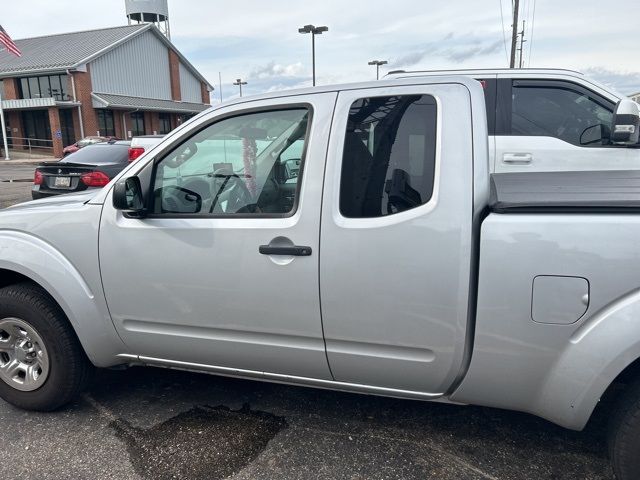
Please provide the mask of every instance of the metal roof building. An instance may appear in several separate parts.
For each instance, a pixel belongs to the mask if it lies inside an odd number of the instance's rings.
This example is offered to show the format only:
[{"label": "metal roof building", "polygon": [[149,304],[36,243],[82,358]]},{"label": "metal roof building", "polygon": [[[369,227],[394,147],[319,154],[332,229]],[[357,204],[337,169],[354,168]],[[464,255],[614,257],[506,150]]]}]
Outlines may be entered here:
[{"label": "metal roof building", "polygon": [[214,88],[153,24],[148,23],[14,40],[23,55],[19,58],[4,50],[0,50],[0,92],[8,124],[7,129],[13,148],[23,148],[27,145],[52,150],[53,155],[61,156],[63,147],[85,136],[95,135],[125,138],[141,134],[166,133],[190,116],[207,108],[210,102],[208,93]]}]

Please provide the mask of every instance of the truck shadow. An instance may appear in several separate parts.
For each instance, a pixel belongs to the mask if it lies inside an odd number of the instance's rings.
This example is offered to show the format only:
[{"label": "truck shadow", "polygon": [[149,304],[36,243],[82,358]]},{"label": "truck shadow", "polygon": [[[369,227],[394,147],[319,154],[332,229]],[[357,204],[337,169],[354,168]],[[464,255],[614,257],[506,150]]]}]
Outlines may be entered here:
[{"label": "truck shadow", "polygon": [[[88,393],[111,413],[110,427],[125,444],[136,472],[143,478],[161,480],[166,478],[221,479],[241,472],[240,478],[348,478],[519,479],[613,479],[607,459],[603,433],[607,417],[607,404],[602,405],[584,432],[571,432],[529,415],[486,408],[457,406],[343,393],[150,368],[134,368],[126,371],[102,371]],[[285,453],[287,458],[284,466],[281,459]]]}]

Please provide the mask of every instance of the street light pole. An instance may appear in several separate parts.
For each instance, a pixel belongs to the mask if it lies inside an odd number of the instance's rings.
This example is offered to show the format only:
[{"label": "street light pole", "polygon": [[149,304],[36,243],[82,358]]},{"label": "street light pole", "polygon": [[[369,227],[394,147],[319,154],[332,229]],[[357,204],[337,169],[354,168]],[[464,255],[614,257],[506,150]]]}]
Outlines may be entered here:
[{"label": "street light pole", "polygon": [[379,69],[381,65],[384,65],[388,63],[388,61],[384,60],[383,61],[379,60],[368,61],[368,65],[375,65],[376,67],[376,80],[379,80]]},{"label": "street light pole", "polygon": [[323,33],[328,31],[328,26],[321,26],[317,27],[313,25],[306,25],[298,29],[299,33],[304,34],[311,34],[312,40],[312,72],[313,86],[317,85],[316,84],[315,59],[315,35],[319,35]]},{"label": "street light pole", "polygon": [[235,86],[239,86],[239,89],[240,97],[242,97],[242,85],[246,85],[247,83],[246,81],[242,81],[239,77],[233,84]]}]

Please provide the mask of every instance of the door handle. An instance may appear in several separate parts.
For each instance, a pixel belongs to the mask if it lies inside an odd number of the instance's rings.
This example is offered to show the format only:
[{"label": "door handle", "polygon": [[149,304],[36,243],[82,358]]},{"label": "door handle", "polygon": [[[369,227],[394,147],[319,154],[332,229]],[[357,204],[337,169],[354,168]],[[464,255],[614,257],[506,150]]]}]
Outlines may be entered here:
[{"label": "door handle", "polygon": [[533,159],[533,155],[530,153],[504,153],[503,156],[503,163],[512,164],[527,164],[531,163]]},{"label": "door handle", "polygon": [[263,245],[259,245],[259,254],[270,255],[297,256],[310,256],[312,253],[312,248],[309,246],[301,246],[293,245],[281,246]]}]

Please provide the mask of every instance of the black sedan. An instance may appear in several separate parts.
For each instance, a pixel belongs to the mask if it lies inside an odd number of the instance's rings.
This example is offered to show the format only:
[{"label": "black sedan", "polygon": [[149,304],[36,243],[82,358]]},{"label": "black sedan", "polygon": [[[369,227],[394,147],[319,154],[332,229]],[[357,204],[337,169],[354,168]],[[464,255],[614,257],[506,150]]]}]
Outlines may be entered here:
[{"label": "black sedan", "polygon": [[59,161],[42,163],[36,168],[32,193],[32,198],[37,199],[54,195],[83,191],[89,188],[100,188],[108,184],[110,180],[129,164],[128,153],[130,142],[126,141],[110,141],[89,145],[83,148]]}]

